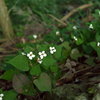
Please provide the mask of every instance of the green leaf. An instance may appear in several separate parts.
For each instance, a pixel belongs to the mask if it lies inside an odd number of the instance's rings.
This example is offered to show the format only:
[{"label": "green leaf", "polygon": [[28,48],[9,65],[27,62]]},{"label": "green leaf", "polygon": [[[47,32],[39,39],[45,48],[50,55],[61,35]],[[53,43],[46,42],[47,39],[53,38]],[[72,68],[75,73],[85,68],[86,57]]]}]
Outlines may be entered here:
[{"label": "green leaf", "polygon": [[28,53],[34,50],[32,47],[28,46],[27,45],[24,49],[24,52],[27,53]]},{"label": "green leaf", "polygon": [[90,54],[92,52],[93,48],[88,44],[87,45],[83,44],[82,46],[84,51],[86,52],[84,53]]},{"label": "green leaf", "polygon": [[100,42],[100,34],[98,33],[97,32],[95,37],[97,42]]},{"label": "green leaf", "polygon": [[8,63],[12,65],[16,68],[22,71],[28,71],[29,69],[28,60],[25,56],[21,55],[19,55],[17,56],[10,61]]},{"label": "green leaf", "polygon": [[12,81],[13,77],[15,73],[15,71],[11,69],[4,72],[4,73],[0,78],[0,79],[4,79],[8,81]]},{"label": "green leaf", "polygon": [[77,58],[82,56],[81,55],[78,49],[74,48],[73,50],[72,48],[70,55],[72,59],[77,60],[79,59]]},{"label": "green leaf", "polygon": [[50,65],[50,70],[55,73],[59,72],[58,71],[58,67],[56,63],[55,65],[51,66]]},{"label": "green leaf", "polygon": [[98,47],[96,42],[91,42],[90,44],[92,47],[97,53],[100,59],[100,48]]},{"label": "green leaf", "polygon": [[25,94],[26,95],[33,95],[34,94],[34,90],[33,86],[31,82],[27,76],[23,74],[18,73],[14,75],[12,83],[13,84],[13,88],[17,91],[16,92]]},{"label": "green leaf", "polygon": [[38,89],[42,92],[44,91],[48,91],[51,92],[51,80],[49,76],[45,73],[41,73],[40,77],[38,79],[34,80],[34,83]]},{"label": "green leaf", "polygon": [[10,90],[11,91],[5,91],[4,94],[3,100],[10,100],[8,99],[13,100],[17,100],[16,95],[17,97],[17,93],[14,93],[14,92]]},{"label": "green leaf", "polygon": [[38,47],[37,48],[39,52],[44,51],[46,51],[48,49],[48,45],[46,44],[41,44],[43,45],[38,45]]},{"label": "green leaf", "polygon": [[84,41],[80,38],[78,38],[76,42],[77,45],[81,45],[83,42]]},{"label": "green leaf", "polygon": [[32,67],[30,71],[30,74],[33,75],[39,76],[41,72],[41,70],[40,65],[35,65],[37,66]]},{"label": "green leaf", "polygon": [[69,42],[66,41],[62,43],[61,46],[63,46],[66,50],[70,50],[71,49],[69,45]]},{"label": "green leaf", "polygon": [[47,57],[43,58],[43,63],[45,66],[49,66],[53,65],[56,61],[57,60],[54,60],[51,56],[47,55]]},{"label": "green leaf", "polygon": [[58,58],[61,57],[62,50],[62,46],[56,46],[56,53],[55,51],[54,56]]},{"label": "green leaf", "polygon": [[71,49],[70,45],[69,47],[69,42],[66,41],[62,43],[62,45],[61,43],[62,47],[66,48],[62,50],[62,56],[66,58],[70,55]]},{"label": "green leaf", "polygon": [[85,63],[87,63],[89,65],[94,66],[95,64],[94,59],[96,58],[93,57],[91,57],[87,59],[86,58]]}]

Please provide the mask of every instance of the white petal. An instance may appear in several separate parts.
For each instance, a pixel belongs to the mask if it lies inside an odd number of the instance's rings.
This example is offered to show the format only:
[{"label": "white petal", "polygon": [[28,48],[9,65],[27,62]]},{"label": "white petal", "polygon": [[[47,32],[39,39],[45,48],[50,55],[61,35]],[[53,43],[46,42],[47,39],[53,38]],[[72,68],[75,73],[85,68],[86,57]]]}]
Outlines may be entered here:
[{"label": "white petal", "polygon": [[26,55],[23,51],[22,54],[22,55]]},{"label": "white petal", "polygon": [[32,56],[30,56],[29,59],[32,60]]},{"label": "white petal", "polygon": [[97,46],[100,46],[100,43],[98,41]]},{"label": "white petal", "polygon": [[55,52],[51,51],[49,52],[52,54]]},{"label": "white petal", "polygon": [[0,95],[2,97],[5,95],[2,93]]},{"label": "white petal", "polygon": [[35,55],[32,55],[32,57],[35,57]]},{"label": "white petal", "polygon": [[41,55],[43,53],[40,52],[37,54]]},{"label": "white petal", "polygon": [[43,62],[41,61],[37,61],[41,64]]},{"label": "white petal", "polygon": [[42,53],[45,53],[45,51],[42,51]]},{"label": "white petal", "polygon": [[0,96],[0,100],[3,100],[2,96],[1,98]]},{"label": "white petal", "polygon": [[40,58],[43,59],[43,55],[41,55]]},{"label": "white petal", "polygon": [[56,49],[54,49],[53,52],[56,52]]},{"label": "white petal", "polygon": [[48,55],[45,53],[44,56],[45,57]]},{"label": "white petal", "polygon": [[52,47],[51,47],[48,49],[52,50]]},{"label": "white petal", "polygon": [[27,56],[28,57],[31,55],[28,53]]},{"label": "white petal", "polygon": [[31,51],[30,54],[33,54]]}]

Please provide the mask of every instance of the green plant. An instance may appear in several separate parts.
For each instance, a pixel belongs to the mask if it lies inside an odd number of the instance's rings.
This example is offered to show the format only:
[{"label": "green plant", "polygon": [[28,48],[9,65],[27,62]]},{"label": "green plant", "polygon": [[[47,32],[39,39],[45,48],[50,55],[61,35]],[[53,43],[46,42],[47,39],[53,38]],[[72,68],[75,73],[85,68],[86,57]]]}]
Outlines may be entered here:
[{"label": "green plant", "polygon": [[[84,27],[78,26],[71,23],[70,23],[68,27],[62,30],[55,30],[49,34],[42,37],[44,37],[40,42],[38,41],[35,43],[25,43],[21,45],[22,51],[19,51],[16,55],[16,56],[10,58],[9,56],[7,59],[7,64],[5,68],[4,67],[5,72],[4,73],[0,78],[3,79],[10,81],[12,81],[13,86],[14,90],[12,90],[15,94],[13,95],[17,95],[17,93],[20,93],[26,95],[34,95],[38,92],[40,91],[41,92],[48,91],[51,93],[52,93],[52,89],[55,85],[57,79],[58,80],[61,76],[62,72],[60,68],[59,67],[60,64],[64,63],[67,59],[67,58],[72,59],[76,61],[79,61],[79,57],[80,58],[84,56],[86,59],[82,62],[92,66],[94,66],[96,63],[94,61],[97,56],[99,60],[100,58],[100,22],[99,24],[100,18],[100,12],[99,10],[95,10],[95,12],[93,15],[95,19],[93,21],[89,22],[86,23]],[[28,36],[32,39],[36,39],[39,37],[35,35],[33,36]],[[67,34],[68,31],[71,34]],[[16,92],[14,91],[15,89],[16,91]]]},{"label": "green plant", "polygon": [[[1,79],[5,79],[9,81],[12,81],[13,85],[13,87],[18,93],[22,93],[26,95],[32,95],[36,94],[36,91],[37,89],[41,91],[41,92],[46,91],[52,92],[52,87],[54,87],[54,83],[58,78],[58,73],[61,72],[57,69],[59,69],[57,63],[59,61],[62,59],[62,47],[61,45],[57,46],[55,46],[52,44],[50,45],[44,44],[40,45],[37,45],[37,48],[35,49],[29,46],[24,47],[23,52],[19,52],[19,54],[11,60],[6,63],[8,63],[14,66],[16,68],[12,69],[12,68],[6,71],[5,72],[2,76]],[[8,75],[9,73],[9,77]],[[37,87],[34,87],[35,86]]]}]

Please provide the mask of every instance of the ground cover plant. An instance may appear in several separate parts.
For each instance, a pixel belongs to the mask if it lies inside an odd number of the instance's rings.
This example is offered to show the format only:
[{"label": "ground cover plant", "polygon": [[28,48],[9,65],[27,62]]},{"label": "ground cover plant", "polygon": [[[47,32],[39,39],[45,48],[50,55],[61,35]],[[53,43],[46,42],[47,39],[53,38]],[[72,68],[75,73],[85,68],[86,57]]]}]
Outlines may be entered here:
[{"label": "ground cover plant", "polygon": [[[90,77],[96,75],[94,74],[99,75],[98,67],[98,69],[92,69],[96,66],[99,65],[100,61],[100,22],[100,11],[99,9],[95,9],[92,13],[93,20],[91,21],[85,22],[85,24],[81,23],[76,23],[73,21],[69,23],[68,22],[68,26],[56,27],[50,27],[53,25],[49,25],[49,28],[51,28],[50,32],[46,34],[29,34],[25,37],[22,30],[22,26],[21,25],[19,30],[17,30],[16,37],[17,35],[19,39],[17,41],[14,45],[16,49],[17,52],[12,55],[8,56],[6,56],[4,60],[3,60],[0,69],[2,73],[0,77],[1,80],[6,80],[7,84],[10,84],[11,87],[8,89],[3,89],[1,86],[0,93],[0,99],[7,100],[8,100],[9,97],[11,100],[22,100],[23,96],[25,100],[28,99],[26,100],[36,99],[35,96],[39,95],[37,94],[47,93],[47,91],[51,95],[54,93],[53,89],[67,83],[72,82],[76,82],[77,84],[76,79],[82,80],[80,79],[83,77]],[[46,26],[48,24],[48,20],[45,19],[48,19],[41,14],[42,13],[47,12],[51,13],[46,9],[42,9],[41,13],[36,10],[38,8],[34,8],[36,13],[38,13],[37,15],[41,16],[41,19],[46,22]],[[94,93],[94,91],[92,87],[88,87],[87,91],[90,93],[88,97],[89,100],[90,100],[89,96]],[[46,5],[44,2],[42,6]],[[79,10],[80,14],[81,16],[81,10],[80,12]],[[80,16],[76,16],[77,18]],[[70,99],[68,100],[72,100],[74,99]],[[40,8],[38,9],[41,9],[41,5]]]}]

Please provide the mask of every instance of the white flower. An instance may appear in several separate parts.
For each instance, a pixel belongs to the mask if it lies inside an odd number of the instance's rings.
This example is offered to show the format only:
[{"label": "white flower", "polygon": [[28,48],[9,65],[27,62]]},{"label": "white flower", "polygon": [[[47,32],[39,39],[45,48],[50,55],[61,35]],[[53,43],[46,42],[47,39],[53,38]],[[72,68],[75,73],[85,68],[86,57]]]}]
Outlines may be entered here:
[{"label": "white flower", "polygon": [[1,92],[0,97],[3,97],[5,95],[2,93]]},{"label": "white flower", "polygon": [[49,50],[50,48],[50,52],[52,55],[55,51],[56,53],[56,51],[55,47],[50,47]]},{"label": "white flower", "polygon": [[33,36],[35,40],[37,37],[37,35],[35,34]]},{"label": "white flower", "polygon": [[98,41],[97,46],[100,46],[100,42],[99,43]]},{"label": "white flower", "polygon": [[31,52],[27,54],[27,57],[31,60],[36,56]]},{"label": "white flower", "polygon": [[56,35],[60,35],[59,31],[56,31]]},{"label": "white flower", "polygon": [[38,53],[39,54],[41,59],[42,59],[48,55],[44,52],[46,51],[43,51]]},{"label": "white flower", "polygon": [[93,25],[91,23],[89,27],[91,29],[93,29]]},{"label": "white flower", "polygon": [[2,96],[1,98],[0,96],[0,100],[3,100]]},{"label": "white flower", "polygon": [[99,12],[99,17],[100,15],[100,10]]},{"label": "white flower", "polygon": [[4,100],[3,99],[4,94],[2,92],[0,95],[0,100]]},{"label": "white flower", "polygon": [[42,62],[43,61],[39,58],[38,57],[37,62],[41,64]]},{"label": "white flower", "polygon": [[78,28],[76,26],[72,26],[74,27],[72,28],[76,30]]},{"label": "white flower", "polygon": [[77,40],[77,38],[75,36],[73,37],[76,42]]},{"label": "white flower", "polygon": [[23,52],[20,54],[25,55],[27,55]]},{"label": "white flower", "polygon": [[60,38],[60,41],[63,42],[64,41],[63,38]]}]

